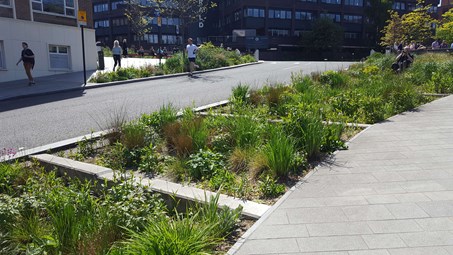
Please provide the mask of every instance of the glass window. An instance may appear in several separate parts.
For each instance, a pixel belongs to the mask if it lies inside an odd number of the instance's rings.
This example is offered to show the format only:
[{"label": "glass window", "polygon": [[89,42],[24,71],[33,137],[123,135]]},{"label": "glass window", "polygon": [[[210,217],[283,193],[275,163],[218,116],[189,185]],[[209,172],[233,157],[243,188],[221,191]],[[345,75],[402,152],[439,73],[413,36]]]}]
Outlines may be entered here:
[{"label": "glass window", "polygon": [[32,8],[33,10],[43,12],[56,14],[68,16],[75,17],[75,11],[74,0],[32,0]]},{"label": "glass window", "polygon": [[359,7],[363,6],[363,0],[344,0],[344,4],[350,6],[361,6]]},{"label": "glass window", "polygon": [[3,45],[3,41],[0,41],[0,69],[6,69],[5,60]]},{"label": "glass window", "polygon": [[248,8],[244,9],[244,16],[247,17],[251,17],[264,18],[264,9],[254,8]]},{"label": "glass window", "polygon": [[313,13],[311,12],[300,11],[296,11],[295,14],[295,19],[298,20],[313,20]]},{"label": "glass window", "polygon": [[119,1],[115,1],[111,3],[111,10],[115,10],[118,9],[119,5],[123,4],[125,2],[121,0]]},{"label": "glass window", "polygon": [[104,12],[108,11],[108,4],[106,3],[104,4],[95,4],[93,7],[95,13],[100,12]]},{"label": "glass window", "polygon": [[292,17],[292,12],[290,11],[283,10],[279,10],[269,9],[269,13],[268,11],[269,16],[268,16],[269,18],[280,19],[291,19]]},{"label": "glass window", "polygon": [[0,5],[11,6],[11,0],[0,0]]},{"label": "glass window", "polygon": [[274,37],[285,37],[289,36],[289,30],[277,29],[269,29],[269,34]]},{"label": "glass window", "polygon": [[331,4],[341,4],[341,0],[321,0],[322,3]]},{"label": "glass window", "polygon": [[344,15],[343,18],[344,21],[348,23],[354,23],[358,24],[362,23],[362,16],[356,15]]},{"label": "glass window", "polygon": [[[94,24],[95,28],[108,27],[109,27],[109,20],[96,20]],[[113,24],[113,21],[112,22]]]},{"label": "glass window", "polygon": [[49,50],[50,68],[53,69],[62,69],[69,70],[70,68],[70,50],[69,46],[49,45]]},{"label": "glass window", "polygon": [[334,22],[340,22],[340,16],[341,18],[340,14],[328,13],[321,13],[320,16],[322,18],[330,19]]}]

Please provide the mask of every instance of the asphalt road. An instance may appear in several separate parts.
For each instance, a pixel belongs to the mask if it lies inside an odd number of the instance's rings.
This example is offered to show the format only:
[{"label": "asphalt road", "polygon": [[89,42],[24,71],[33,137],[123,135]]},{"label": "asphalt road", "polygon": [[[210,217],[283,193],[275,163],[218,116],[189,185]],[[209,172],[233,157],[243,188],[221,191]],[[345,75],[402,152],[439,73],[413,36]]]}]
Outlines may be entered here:
[{"label": "asphalt road", "polygon": [[0,109],[7,109],[0,112],[0,148],[27,149],[87,134],[91,132],[106,129],[114,117],[125,114],[130,118],[138,116],[142,113],[149,113],[159,109],[164,104],[170,103],[179,108],[190,106],[195,107],[227,99],[231,93],[231,89],[239,84],[246,84],[253,88],[258,88],[265,84],[288,83],[292,73],[300,73],[309,74],[316,71],[335,70],[348,67],[351,62],[266,62],[261,64],[227,70],[198,74],[195,78],[183,77],[178,77],[133,83],[87,90],[83,92],[68,92],[27,98],[4,102],[0,102]]}]

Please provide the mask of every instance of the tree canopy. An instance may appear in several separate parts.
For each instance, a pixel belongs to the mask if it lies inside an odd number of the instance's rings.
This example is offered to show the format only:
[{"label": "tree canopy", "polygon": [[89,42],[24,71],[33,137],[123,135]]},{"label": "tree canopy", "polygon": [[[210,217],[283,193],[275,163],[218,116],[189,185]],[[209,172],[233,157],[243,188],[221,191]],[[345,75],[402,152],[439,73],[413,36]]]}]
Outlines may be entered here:
[{"label": "tree canopy", "polygon": [[379,44],[379,40],[383,35],[383,29],[386,25],[386,21],[390,18],[390,11],[392,7],[392,0],[369,0],[367,5],[364,9],[364,13],[368,20],[370,21],[366,23],[365,29],[371,36],[372,43],[376,45]]},{"label": "tree canopy", "polygon": [[453,42],[453,8],[451,9],[450,9],[442,15],[441,25],[437,28],[436,34],[436,38],[441,39],[447,40],[449,42]]},{"label": "tree canopy", "polygon": [[436,23],[435,19],[432,18],[429,13],[430,5],[422,6],[423,2],[419,2],[419,7],[412,11],[400,17],[397,12],[393,11],[389,11],[390,15],[390,18],[387,22],[387,24],[382,31],[384,35],[381,39],[381,45],[386,46],[391,45],[395,42],[412,42],[412,41],[425,43],[429,41],[433,36],[433,31],[432,24]]},{"label": "tree canopy", "polygon": [[306,34],[306,35],[303,39],[302,44],[308,47],[321,50],[328,49],[337,48],[343,45],[343,29],[340,25],[336,24],[331,20],[326,18],[322,18],[315,21],[312,26],[312,31]]},{"label": "tree canopy", "polygon": [[[129,25],[132,31],[136,34],[138,38],[142,38],[143,36],[151,30],[151,28],[149,25],[149,16],[148,9],[144,6],[140,4],[142,3],[138,0],[129,0],[126,7],[125,14],[129,22]],[[139,40],[139,46],[140,44],[140,39]]]}]

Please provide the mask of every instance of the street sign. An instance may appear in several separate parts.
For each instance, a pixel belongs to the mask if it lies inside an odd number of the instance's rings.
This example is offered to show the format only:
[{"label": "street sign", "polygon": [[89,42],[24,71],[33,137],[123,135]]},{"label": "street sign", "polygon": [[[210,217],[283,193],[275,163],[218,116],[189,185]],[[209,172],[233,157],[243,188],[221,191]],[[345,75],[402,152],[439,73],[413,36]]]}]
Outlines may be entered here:
[{"label": "street sign", "polygon": [[87,24],[87,20],[86,11],[80,11],[79,9],[78,14],[78,19],[79,25],[81,25],[86,26]]}]

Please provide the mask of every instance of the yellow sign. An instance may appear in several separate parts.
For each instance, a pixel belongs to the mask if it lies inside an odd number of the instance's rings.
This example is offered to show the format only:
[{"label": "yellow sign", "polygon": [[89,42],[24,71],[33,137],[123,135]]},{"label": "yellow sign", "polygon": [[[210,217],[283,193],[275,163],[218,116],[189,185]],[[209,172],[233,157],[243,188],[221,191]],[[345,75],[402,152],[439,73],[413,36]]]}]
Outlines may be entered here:
[{"label": "yellow sign", "polygon": [[78,11],[78,21],[81,22],[87,22],[86,11]]}]

